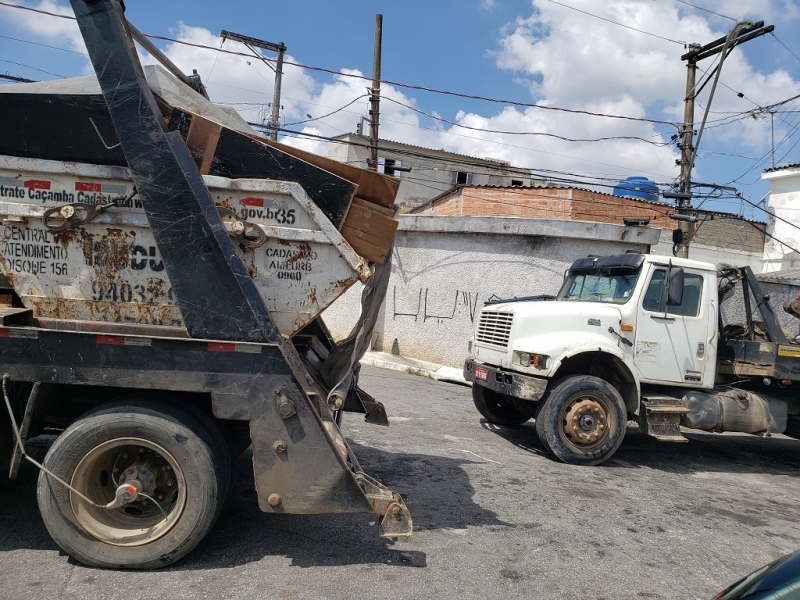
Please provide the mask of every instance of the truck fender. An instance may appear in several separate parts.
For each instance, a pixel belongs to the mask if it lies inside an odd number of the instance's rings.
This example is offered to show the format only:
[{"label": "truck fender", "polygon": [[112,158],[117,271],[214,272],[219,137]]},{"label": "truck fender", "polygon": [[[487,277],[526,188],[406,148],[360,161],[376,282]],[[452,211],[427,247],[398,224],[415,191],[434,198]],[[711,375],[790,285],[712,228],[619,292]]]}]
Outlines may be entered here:
[{"label": "truck fender", "polygon": [[591,374],[604,380],[615,387],[621,395],[629,414],[638,415],[640,407],[641,387],[638,379],[625,361],[625,355],[621,350],[611,347],[604,343],[602,347],[597,345],[579,348],[561,356],[558,360],[553,362],[552,369],[551,381],[555,381],[572,374]]}]

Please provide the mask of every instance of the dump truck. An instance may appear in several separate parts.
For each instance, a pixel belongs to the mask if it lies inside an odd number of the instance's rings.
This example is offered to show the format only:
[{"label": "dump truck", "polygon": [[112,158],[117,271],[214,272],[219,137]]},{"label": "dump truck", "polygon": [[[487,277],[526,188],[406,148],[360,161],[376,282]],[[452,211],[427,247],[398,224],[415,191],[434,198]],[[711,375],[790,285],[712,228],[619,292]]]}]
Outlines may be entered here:
[{"label": "dump truck", "polygon": [[[15,478],[24,459],[39,468],[37,495],[43,522],[58,546],[85,565],[115,568],[154,568],[171,564],[192,550],[211,529],[234,482],[232,464],[250,446],[258,505],[265,513],[367,513],[379,516],[382,537],[410,536],[413,522],[402,498],[363,471],[339,427],[343,410],[361,412],[369,423],[389,425],[383,406],[357,386],[358,369],[388,282],[397,182],[394,178],[326,160],[258,137],[236,113],[208,102],[202,83],[172,66],[142,68],[134,47],[135,29],[116,0],[72,0],[72,5],[97,76],[57,82],[3,86],[0,90],[0,218],[0,376],[0,470]],[[363,282],[362,313],[350,336],[335,343],[321,319],[320,313],[355,282]],[[56,436],[42,462],[26,454],[25,441],[42,433]]]},{"label": "dump truck", "polygon": [[[628,254],[577,259],[570,267],[558,294],[489,302],[481,311],[464,368],[464,377],[472,383],[472,397],[478,412],[492,423],[517,426],[534,417],[536,434],[546,450],[565,463],[595,465],[610,459],[623,442],[628,421],[636,421],[643,432],[663,442],[687,442],[680,427],[713,432],[743,432],[760,435],[780,433],[800,439],[800,339],[797,319],[784,331],[751,269],[654,255]],[[800,318],[800,297],[785,305],[788,314]]]}]

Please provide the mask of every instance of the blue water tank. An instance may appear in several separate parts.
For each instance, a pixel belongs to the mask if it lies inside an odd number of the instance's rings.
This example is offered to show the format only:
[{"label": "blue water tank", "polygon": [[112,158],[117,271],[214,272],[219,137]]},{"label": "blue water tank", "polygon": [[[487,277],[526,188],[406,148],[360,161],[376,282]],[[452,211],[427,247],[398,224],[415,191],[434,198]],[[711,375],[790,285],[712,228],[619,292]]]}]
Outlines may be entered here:
[{"label": "blue water tank", "polygon": [[622,196],[645,199],[646,200],[657,200],[659,192],[657,185],[652,181],[645,177],[633,176],[621,181],[613,188],[613,196]]}]

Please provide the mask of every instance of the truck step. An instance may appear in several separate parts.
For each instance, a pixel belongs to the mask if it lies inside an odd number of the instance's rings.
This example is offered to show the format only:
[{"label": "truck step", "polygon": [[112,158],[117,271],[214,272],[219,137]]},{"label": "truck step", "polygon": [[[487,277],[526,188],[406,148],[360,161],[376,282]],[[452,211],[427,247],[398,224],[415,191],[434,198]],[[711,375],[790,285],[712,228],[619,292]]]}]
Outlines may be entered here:
[{"label": "truck step", "polygon": [[689,410],[676,398],[665,396],[644,396],[642,402],[643,409],[640,413],[640,425],[644,432],[662,442],[685,442],[689,441],[682,434],[680,428],[681,415],[686,414]]}]

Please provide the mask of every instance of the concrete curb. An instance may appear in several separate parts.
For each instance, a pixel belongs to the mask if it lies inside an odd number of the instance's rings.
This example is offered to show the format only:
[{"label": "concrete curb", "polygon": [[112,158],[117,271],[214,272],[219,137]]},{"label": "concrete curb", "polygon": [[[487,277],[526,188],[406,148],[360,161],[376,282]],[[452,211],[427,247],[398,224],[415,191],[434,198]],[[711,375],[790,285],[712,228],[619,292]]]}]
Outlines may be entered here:
[{"label": "concrete curb", "polygon": [[438,365],[405,357],[392,355],[384,353],[369,352],[360,360],[361,364],[368,365],[395,371],[404,372],[436,380],[470,386],[472,384],[465,380],[461,370],[451,367]]}]

